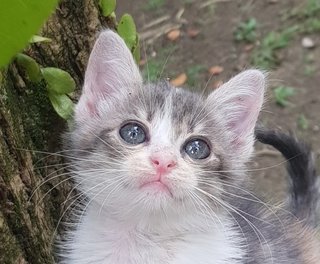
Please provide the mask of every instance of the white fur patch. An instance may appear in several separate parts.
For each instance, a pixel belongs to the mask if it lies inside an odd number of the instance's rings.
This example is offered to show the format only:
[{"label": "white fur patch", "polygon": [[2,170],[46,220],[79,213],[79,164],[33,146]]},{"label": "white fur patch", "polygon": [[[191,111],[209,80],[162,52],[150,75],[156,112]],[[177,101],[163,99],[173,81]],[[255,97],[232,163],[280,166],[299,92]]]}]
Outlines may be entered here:
[{"label": "white fur patch", "polygon": [[[99,264],[130,264],[134,263],[139,264],[217,264],[237,264],[243,257],[244,253],[240,245],[240,236],[237,231],[233,230],[228,222],[224,222],[224,226],[213,225],[202,230],[188,230],[182,225],[174,231],[169,229],[161,231],[152,229],[147,230],[139,229],[139,225],[129,225],[130,221],[127,223],[120,223],[111,219],[104,214],[99,215],[99,206],[92,204],[89,209],[73,238],[70,245],[71,249],[71,253],[64,263],[73,264],[86,264],[90,263]],[[200,225],[203,221],[200,216],[197,220]]]}]

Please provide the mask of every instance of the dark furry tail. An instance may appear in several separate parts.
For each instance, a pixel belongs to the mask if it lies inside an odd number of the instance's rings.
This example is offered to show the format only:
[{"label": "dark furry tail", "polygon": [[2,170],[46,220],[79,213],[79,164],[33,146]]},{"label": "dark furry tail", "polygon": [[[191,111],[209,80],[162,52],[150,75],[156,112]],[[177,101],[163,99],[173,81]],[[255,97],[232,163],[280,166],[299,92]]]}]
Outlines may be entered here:
[{"label": "dark furry tail", "polygon": [[291,202],[291,209],[293,214],[303,221],[307,220],[310,225],[316,226],[319,224],[320,216],[320,180],[316,173],[313,156],[308,145],[303,142],[298,140],[292,136],[283,133],[262,128],[257,128],[255,132],[257,140],[258,140],[262,143],[270,145],[279,150],[286,159],[288,163],[287,168],[291,182],[290,191],[292,199]]}]

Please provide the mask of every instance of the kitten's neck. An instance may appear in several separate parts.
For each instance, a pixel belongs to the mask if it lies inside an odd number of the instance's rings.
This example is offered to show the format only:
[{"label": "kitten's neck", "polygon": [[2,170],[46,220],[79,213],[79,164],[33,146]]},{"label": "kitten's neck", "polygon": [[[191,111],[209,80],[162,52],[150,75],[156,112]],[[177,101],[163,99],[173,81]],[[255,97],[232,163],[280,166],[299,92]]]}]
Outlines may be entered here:
[{"label": "kitten's neck", "polygon": [[192,211],[188,211],[173,213],[169,215],[163,212],[158,214],[154,214],[128,215],[124,217],[122,216],[111,215],[107,208],[103,211],[99,212],[100,206],[97,204],[90,207],[90,213],[91,217],[93,214],[98,221],[106,221],[121,230],[138,230],[144,233],[152,234],[153,233],[159,234],[163,233],[164,234],[168,233],[173,234],[182,234],[186,232],[205,232],[214,228],[222,229],[226,227],[226,223],[230,223],[228,215],[224,211],[215,209],[216,210],[214,215],[205,214],[203,211],[196,214]]}]

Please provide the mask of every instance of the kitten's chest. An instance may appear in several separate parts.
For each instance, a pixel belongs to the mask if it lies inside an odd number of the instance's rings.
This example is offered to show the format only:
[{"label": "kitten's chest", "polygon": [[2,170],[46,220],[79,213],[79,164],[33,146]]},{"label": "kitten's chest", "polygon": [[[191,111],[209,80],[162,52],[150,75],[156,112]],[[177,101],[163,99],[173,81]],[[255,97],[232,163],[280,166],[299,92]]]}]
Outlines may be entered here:
[{"label": "kitten's chest", "polygon": [[223,239],[212,234],[190,234],[182,236],[167,236],[165,237],[156,235],[152,236],[142,236],[141,234],[137,236],[133,235],[115,245],[112,251],[114,252],[111,257],[106,263],[120,264],[157,264],[161,263],[166,264],[228,264],[238,263],[235,259],[241,255],[241,251],[233,245],[224,242]]},{"label": "kitten's chest", "polygon": [[73,235],[70,245],[67,264],[86,264],[90,263],[97,264],[184,264],[240,264],[234,259],[242,259],[244,253],[241,249],[241,237],[225,220],[224,227],[212,225],[201,231],[179,226],[175,228],[168,228],[164,226],[157,226],[157,231],[152,231],[127,224],[120,223],[107,217],[97,214],[96,208],[87,210],[87,214]]},{"label": "kitten's chest", "polygon": [[156,235],[150,236],[132,231],[127,232],[122,230],[107,232],[95,232],[95,230],[91,230],[90,234],[85,232],[78,231],[76,242],[73,245],[72,253],[68,264],[83,264],[87,263],[102,264],[157,264],[155,263],[171,264],[175,256],[176,249],[179,244],[179,239],[166,239]]},{"label": "kitten's chest", "polygon": [[[227,240],[224,234],[215,232],[178,235],[172,235],[144,234],[133,231],[129,232],[124,232],[96,234],[91,244],[87,239],[86,247],[76,253],[78,259],[75,263],[116,264],[192,264],[231,264],[240,263],[234,259],[241,259],[242,255],[242,251],[235,244]],[[78,245],[84,245],[81,241]]]},{"label": "kitten's chest", "polygon": [[105,263],[111,263],[118,264],[122,263],[126,264],[143,263],[148,263],[152,264],[161,263],[167,264],[171,263],[175,255],[175,249],[179,243],[179,238],[165,238],[161,236],[155,235],[147,235],[136,232],[131,232],[120,237],[114,239],[117,241],[114,243],[110,243],[110,248],[112,248],[112,253],[110,256],[110,262],[108,261]]}]

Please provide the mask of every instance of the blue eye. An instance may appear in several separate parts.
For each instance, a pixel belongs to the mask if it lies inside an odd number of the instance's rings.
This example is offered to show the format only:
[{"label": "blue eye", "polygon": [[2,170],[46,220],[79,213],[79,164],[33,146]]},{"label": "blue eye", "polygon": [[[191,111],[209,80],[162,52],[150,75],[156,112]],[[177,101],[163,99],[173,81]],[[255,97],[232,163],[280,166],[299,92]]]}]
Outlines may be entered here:
[{"label": "blue eye", "polygon": [[133,123],[128,123],[121,127],[119,133],[122,139],[126,142],[133,145],[137,145],[142,143],[146,141],[146,134],[143,127],[140,124],[132,122]]},{"label": "blue eye", "polygon": [[210,154],[210,149],[208,145],[204,140],[200,139],[193,139],[189,141],[185,144],[184,151],[193,159],[203,159],[207,158]]}]

